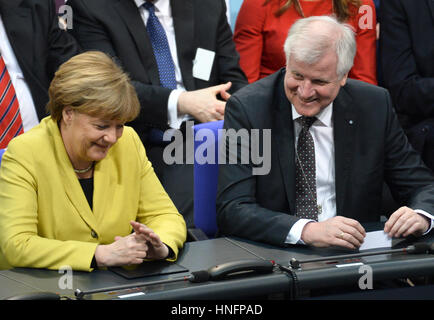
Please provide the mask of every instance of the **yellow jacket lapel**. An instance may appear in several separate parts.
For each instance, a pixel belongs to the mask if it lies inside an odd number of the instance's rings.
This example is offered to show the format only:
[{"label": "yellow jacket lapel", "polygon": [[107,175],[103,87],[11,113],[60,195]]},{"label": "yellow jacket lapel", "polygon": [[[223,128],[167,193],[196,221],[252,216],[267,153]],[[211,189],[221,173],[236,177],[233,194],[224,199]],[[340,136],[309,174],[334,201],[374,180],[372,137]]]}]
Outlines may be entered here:
[{"label": "yellow jacket lapel", "polygon": [[59,169],[63,177],[63,181],[67,195],[72,205],[77,211],[84,221],[94,230],[98,233],[98,226],[94,215],[92,212],[85,196],[82,188],[74,171],[70,160],[67,154],[60,132],[59,128],[56,122],[50,119],[48,125],[49,129],[52,133],[55,146],[54,150],[58,163]]}]

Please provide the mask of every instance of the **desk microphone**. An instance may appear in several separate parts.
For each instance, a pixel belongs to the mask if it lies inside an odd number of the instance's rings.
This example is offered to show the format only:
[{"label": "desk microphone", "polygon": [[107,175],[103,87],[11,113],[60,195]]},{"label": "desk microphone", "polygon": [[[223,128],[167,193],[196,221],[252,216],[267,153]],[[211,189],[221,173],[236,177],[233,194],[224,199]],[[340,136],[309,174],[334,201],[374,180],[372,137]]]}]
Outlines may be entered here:
[{"label": "desk microphone", "polygon": [[348,259],[352,258],[369,256],[376,255],[398,253],[416,254],[425,253],[434,253],[434,244],[430,245],[426,243],[416,243],[413,245],[408,246],[405,248],[384,250],[382,251],[367,252],[355,254],[351,254],[331,256],[311,259],[305,260],[298,260],[294,258],[290,259],[290,264],[293,269],[299,269],[301,264],[304,263],[316,262],[332,260]]},{"label": "desk microphone", "polygon": [[251,272],[258,273],[272,273],[275,264],[271,261],[261,260],[240,260],[238,261],[229,262],[214,266],[206,270],[202,270],[193,272],[188,276],[174,278],[162,280],[158,280],[149,282],[144,282],[118,286],[109,287],[86,291],[82,291],[78,288],[74,293],[77,299],[82,299],[85,295],[104,292],[116,291],[138,287],[182,281],[188,281],[194,283],[206,282],[210,280],[222,280],[227,278],[227,277],[235,274]]}]

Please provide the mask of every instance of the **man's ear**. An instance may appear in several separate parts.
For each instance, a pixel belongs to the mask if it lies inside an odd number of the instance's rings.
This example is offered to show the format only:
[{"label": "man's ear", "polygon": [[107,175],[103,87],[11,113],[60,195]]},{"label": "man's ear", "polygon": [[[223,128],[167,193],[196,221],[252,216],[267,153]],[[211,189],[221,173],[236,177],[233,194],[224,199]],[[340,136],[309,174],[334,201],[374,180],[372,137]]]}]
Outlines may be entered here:
[{"label": "man's ear", "polygon": [[340,85],[343,86],[345,85],[348,77],[348,73],[346,73],[342,78],[340,81]]}]

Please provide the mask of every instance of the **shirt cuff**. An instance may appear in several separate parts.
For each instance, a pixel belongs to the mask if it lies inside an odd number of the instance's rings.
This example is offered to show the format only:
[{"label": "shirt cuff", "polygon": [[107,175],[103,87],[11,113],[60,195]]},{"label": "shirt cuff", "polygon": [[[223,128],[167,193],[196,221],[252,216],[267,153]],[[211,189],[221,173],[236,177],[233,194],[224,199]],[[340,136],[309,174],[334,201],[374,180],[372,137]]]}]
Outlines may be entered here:
[{"label": "shirt cuff", "polygon": [[315,222],[315,220],[305,219],[300,219],[293,225],[288,234],[285,243],[288,244],[305,244],[301,239],[301,234],[305,225],[311,222]]},{"label": "shirt cuff", "polygon": [[414,211],[421,215],[422,215],[430,219],[430,225],[427,230],[422,234],[425,235],[431,231],[434,226],[434,216],[430,214],[423,210],[419,209],[415,209]]},{"label": "shirt cuff", "polygon": [[180,129],[181,124],[184,120],[185,116],[184,114],[179,114],[177,108],[178,101],[180,94],[185,91],[184,90],[174,89],[176,90],[172,90],[169,96],[168,103],[168,124],[171,128],[176,129]]}]

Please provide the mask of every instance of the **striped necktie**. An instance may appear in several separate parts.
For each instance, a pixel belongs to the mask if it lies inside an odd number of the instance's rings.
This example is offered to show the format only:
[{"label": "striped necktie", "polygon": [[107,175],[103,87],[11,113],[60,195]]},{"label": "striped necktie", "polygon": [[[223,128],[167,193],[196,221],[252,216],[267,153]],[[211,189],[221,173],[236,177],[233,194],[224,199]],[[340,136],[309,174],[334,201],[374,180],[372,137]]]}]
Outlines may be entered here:
[{"label": "striped necktie", "polygon": [[0,148],[6,148],[11,139],[20,134],[23,133],[23,125],[19,109],[19,105],[11,79],[6,67],[3,57],[0,54]]}]

